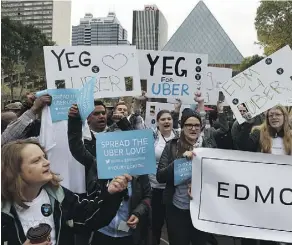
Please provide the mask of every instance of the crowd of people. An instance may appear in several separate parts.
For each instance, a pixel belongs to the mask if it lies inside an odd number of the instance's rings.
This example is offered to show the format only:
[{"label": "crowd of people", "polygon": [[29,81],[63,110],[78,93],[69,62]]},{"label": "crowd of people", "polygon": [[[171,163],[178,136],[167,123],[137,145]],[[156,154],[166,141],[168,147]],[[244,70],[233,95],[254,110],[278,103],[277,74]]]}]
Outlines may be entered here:
[{"label": "crowd of people", "polygon": [[[128,108],[125,102],[119,101],[110,113],[102,101],[94,101],[95,109],[86,119],[91,131],[91,139],[83,139],[82,122],[77,105],[72,105],[68,113],[68,143],[71,154],[85,169],[86,193],[82,194],[73,193],[61,185],[62,173],[55,173],[51,171],[45,150],[38,140],[40,134],[42,109],[52,103],[52,96],[46,95],[37,98],[31,93],[16,111],[7,107],[1,115],[1,150],[2,160],[1,164],[2,234],[2,244],[14,245],[47,244],[69,245],[73,244],[112,245],[157,245],[161,243],[161,235],[164,224],[166,225],[170,245],[202,245],[209,244],[216,245],[217,241],[214,235],[196,229],[192,224],[190,212],[191,188],[191,180],[178,186],[174,186],[174,160],[183,157],[190,159],[194,157],[195,148],[203,147],[258,152],[269,154],[292,155],[292,113],[290,108],[279,105],[252,119],[248,119],[241,125],[235,119],[229,122],[224,111],[223,102],[219,101],[216,109],[209,114],[204,109],[204,100],[198,92],[194,99],[196,105],[181,111],[181,101],[176,102],[174,111],[162,110],[157,113],[157,127],[153,129],[154,145],[157,168],[156,175],[131,176],[127,174],[106,180],[98,178],[96,155],[96,137],[100,133],[146,129],[143,117],[139,111],[139,103],[135,103],[135,108]],[[32,219],[51,225],[50,240],[35,242],[28,238]],[[277,243],[270,241],[260,241],[242,238],[240,242],[244,245],[255,245],[258,241],[262,245]],[[247,113],[247,109],[243,103],[238,109],[244,118]]]}]

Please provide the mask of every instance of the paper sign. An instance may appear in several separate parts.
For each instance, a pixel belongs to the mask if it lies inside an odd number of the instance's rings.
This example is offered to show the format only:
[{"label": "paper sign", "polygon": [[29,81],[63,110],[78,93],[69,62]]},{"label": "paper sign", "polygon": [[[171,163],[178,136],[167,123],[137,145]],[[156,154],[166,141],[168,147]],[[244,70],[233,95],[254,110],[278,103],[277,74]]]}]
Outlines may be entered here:
[{"label": "paper sign", "polygon": [[39,97],[44,96],[42,95],[47,95],[48,94],[48,90],[44,90],[36,92],[35,96],[38,98]]},{"label": "paper sign", "polygon": [[232,78],[232,69],[227,68],[207,67],[207,71],[204,82],[203,80],[202,83],[201,88],[202,96],[204,97],[204,101],[205,105],[217,105],[218,100],[219,96],[219,93],[221,85],[226,81]]},{"label": "paper sign", "polygon": [[226,82],[222,85],[221,89],[236,118],[241,125],[245,120],[241,115],[238,108],[240,104],[244,103],[251,117],[254,117],[280,103],[285,105],[292,96],[292,51],[288,45],[280,50],[239,74]]},{"label": "paper sign", "polygon": [[188,160],[185,158],[181,158],[183,159],[178,159],[174,161],[174,185],[176,186],[181,184],[185,182],[190,180],[192,176],[192,160]]},{"label": "paper sign", "polygon": [[44,52],[47,86],[49,88],[79,88],[83,86],[85,82],[89,81],[91,77],[95,77],[94,98],[107,98],[125,96],[136,96],[141,95],[141,88],[138,63],[135,46],[48,46],[44,48]]},{"label": "paper sign", "polygon": [[65,120],[68,120],[68,114],[69,110],[72,105],[77,103],[77,98],[79,91],[78,89],[49,89],[47,90],[48,94],[52,96],[52,103],[50,107],[51,116],[53,122]]},{"label": "paper sign", "polygon": [[193,199],[190,204],[191,217],[193,225],[198,229],[206,232],[229,236],[292,243],[292,187],[291,183],[292,169],[292,165],[291,156],[237,151],[201,148],[195,150],[197,156],[193,158],[192,173],[192,193]]},{"label": "paper sign", "polygon": [[162,51],[158,51],[138,50],[139,63],[140,77],[147,80],[147,97],[167,98],[171,97],[176,98],[183,98],[193,100],[197,85],[201,83],[204,79],[204,75],[207,71],[208,55],[204,54],[198,54]]},{"label": "paper sign", "polygon": [[93,78],[85,84],[80,90],[77,99],[77,103],[79,111],[82,121],[85,121],[90,114],[94,109],[94,94],[93,92],[95,84],[95,78]]},{"label": "paper sign", "polygon": [[156,173],[156,163],[154,149],[154,144],[153,131],[149,129],[145,130],[139,130],[108,133],[99,133],[96,137],[96,155],[98,174],[98,179],[109,179],[124,174],[137,175],[152,174]]},{"label": "paper sign", "polygon": [[[146,102],[146,108],[145,121],[145,125],[149,128],[154,128],[158,125],[157,124],[156,120],[158,112],[162,110],[174,111],[175,107],[174,104],[170,103],[149,102]],[[179,119],[181,116],[182,111],[186,108],[190,108],[190,105],[182,105],[180,111]]]}]

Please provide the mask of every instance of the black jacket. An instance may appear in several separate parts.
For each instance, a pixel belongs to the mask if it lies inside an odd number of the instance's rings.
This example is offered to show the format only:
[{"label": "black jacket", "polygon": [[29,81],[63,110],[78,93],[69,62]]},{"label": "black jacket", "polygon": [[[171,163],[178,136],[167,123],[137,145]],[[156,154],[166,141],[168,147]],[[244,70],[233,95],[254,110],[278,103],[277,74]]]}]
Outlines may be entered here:
[{"label": "black jacket", "polygon": [[[115,215],[120,206],[122,199],[126,192],[111,195],[105,190],[96,189],[96,191],[89,196],[85,194],[75,194],[65,188],[61,187],[54,189],[48,187],[44,187],[49,195],[53,211],[56,236],[56,245],[69,245],[74,244],[74,233],[81,233],[96,230],[109,224]],[[6,241],[10,245],[22,245],[26,240],[26,238],[20,221],[14,206],[7,202],[3,201],[1,211],[1,244],[3,245]]]},{"label": "black jacket", "polygon": [[[68,131],[69,147],[72,154],[75,159],[85,166],[86,172],[87,190],[89,193],[94,190],[95,186],[98,185],[105,187],[110,180],[99,180],[98,177],[96,162],[96,142],[94,138],[92,141],[87,141],[86,144],[82,142],[82,125],[81,120],[77,118],[73,118],[69,117],[68,124]],[[141,176],[133,176],[132,183],[132,195],[130,199],[129,216],[133,214],[139,218],[139,223],[137,227],[133,232],[134,245],[138,243],[145,238],[149,221],[149,217],[151,205],[151,187],[149,181],[148,175],[143,175]],[[128,120],[125,118],[112,127],[117,127],[123,131],[132,129],[130,125]]]},{"label": "black jacket", "polygon": [[[172,204],[173,196],[175,192],[174,179],[174,162],[177,158],[177,148],[178,138],[175,138],[167,142],[165,147],[163,151],[158,165],[156,177],[158,182],[161,183],[166,183],[166,187],[163,194],[163,200],[164,204]],[[205,141],[203,141],[202,147],[206,147],[207,146]]]}]

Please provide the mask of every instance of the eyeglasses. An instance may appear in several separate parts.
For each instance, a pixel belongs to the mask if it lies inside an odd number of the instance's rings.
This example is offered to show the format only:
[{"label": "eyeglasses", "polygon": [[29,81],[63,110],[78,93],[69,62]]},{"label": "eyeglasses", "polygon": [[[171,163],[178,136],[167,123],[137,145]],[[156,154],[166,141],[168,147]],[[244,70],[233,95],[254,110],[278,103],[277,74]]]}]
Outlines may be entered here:
[{"label": "eyeglasses", "polygon": [[267,116],[270,118],[279,118],[284,115],[281,113],[274,113],[276,114],[271,114]]},{"label": "eyeglasses", "polygon": [[106,112],[104,111],[97,111],[92,114],[95,116],[106,115]]},{"label": "eyeglasses", "polygon": [[190,130],[194,128],[199,128],[202,126],[199,124],[186,124],[183,126]]}]

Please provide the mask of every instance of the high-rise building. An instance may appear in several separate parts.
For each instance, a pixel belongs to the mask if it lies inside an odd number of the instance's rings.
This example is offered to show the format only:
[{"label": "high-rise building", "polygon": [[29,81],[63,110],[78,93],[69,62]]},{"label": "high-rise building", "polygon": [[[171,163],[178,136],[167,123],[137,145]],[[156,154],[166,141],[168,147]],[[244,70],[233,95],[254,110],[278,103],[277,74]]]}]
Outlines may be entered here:
[{"label": "high-rise building", "polygon": [[137,10],[133,11],[133,21],[132,44],[136,45],[137,49],[152,50],[161,50],[167,42],[168,38],[168,25],[166,20],[162,12],[158,9],[156,5],[145,5],[144,10]]},{"label": "high-rise building", "polygon": [[61,0],[29,1],[24,0],[20,1],[13,1],[1,0],[1,11],[2,17],[6,16],[13,20],[19,21],[23,24],[31,24],[40,29],[42,33],[46,34],[49,40],[55,41],[57,45],[70,45],[71,41],[71,0]]},{"label": "high-rise building", "polygon": [[243,56],[221,26],[203,1],[199,1],[199,2],[184,21],[162,50],[169,51],[208,54],[209,58],[209,65],[220,67],[231,67],[239,64],[243,61]]},{"label": "high-rise building", "polygon": [[76,26],[72,26],[72,46],[85,45],[127,45],[131,44],[127,40],[127,32],[122,26],[113,12],[109,12],[107,17],[94,18],[92,14],[86,13],[84,18],[80,19],[80,24]]}]

